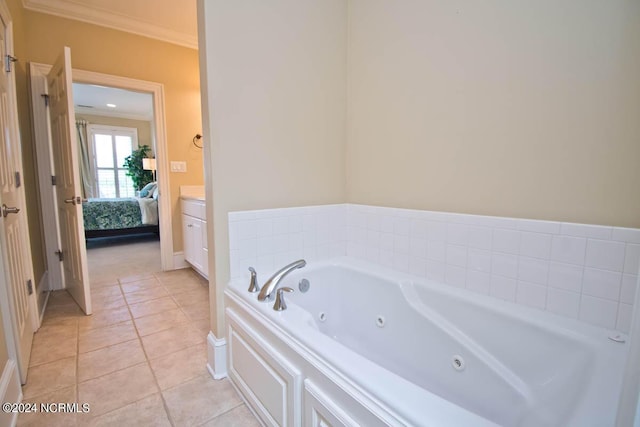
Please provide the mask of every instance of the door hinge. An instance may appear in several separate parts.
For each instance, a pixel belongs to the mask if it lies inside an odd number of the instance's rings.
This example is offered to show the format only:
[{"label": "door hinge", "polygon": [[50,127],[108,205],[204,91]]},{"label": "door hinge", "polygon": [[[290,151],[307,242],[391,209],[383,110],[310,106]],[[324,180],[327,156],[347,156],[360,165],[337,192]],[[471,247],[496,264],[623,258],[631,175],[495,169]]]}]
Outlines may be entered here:
[{"label": "door hinge", "polygon": [[49,104],[50,96],[47,94],[41,94],[42,98],[43,97],[45,104],[45,106],[49,106]]},{"label": "door hinge", "polygon": [[27,282],[27,287],[28,293],[29,295],[33,294],[33,286],[32,281],[30,278]]},{"label": "door hinge", "polygon": [[56,250],[55,253],[56,254],[58,255],[59,261],[64,261],[64,257],[63,252],[62,250]]},{"label": "door hinge", "polygon": [[16,171],[15,174],[15,184],[16,188],[19,188],[21,185],[21,175],[19,171]]},{"label": "door hinge", "polygon": [[57,179],[55,175],[52,175],[51,178],[51,185],[56,186],[57,184]]},{"label": "door hinge", "polygon": [[18,61],[19,60],[15,57],[11,55],[7,54],[5,57],[5,66],[6,72],[11,72],[11,64]]}]

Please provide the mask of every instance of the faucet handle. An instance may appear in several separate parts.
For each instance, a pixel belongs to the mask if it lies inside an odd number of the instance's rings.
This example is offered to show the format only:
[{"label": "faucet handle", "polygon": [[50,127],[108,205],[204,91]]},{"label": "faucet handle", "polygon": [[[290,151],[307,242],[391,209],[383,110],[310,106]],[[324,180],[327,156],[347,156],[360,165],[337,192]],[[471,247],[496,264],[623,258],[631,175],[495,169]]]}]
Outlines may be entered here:
[{"label": "faucet handle", "polygon": [[273,309],[277,311],[281,311],[286,310],[287,306],[284,297],[284,292],[288,292],[291,293],[295,291],[292,288],[288,287],[282,287],[277,289],[276,294],[276,299],[274,304]]},{"label": "faucet handle", "polygon": [[260,287],[257,282],[257,274],[254,268],[253,267],[249,267],[248,269],[251,274],[250,280],[250,284],[248,290],[249,292],[253,293],[258,292],[260,291]]}]

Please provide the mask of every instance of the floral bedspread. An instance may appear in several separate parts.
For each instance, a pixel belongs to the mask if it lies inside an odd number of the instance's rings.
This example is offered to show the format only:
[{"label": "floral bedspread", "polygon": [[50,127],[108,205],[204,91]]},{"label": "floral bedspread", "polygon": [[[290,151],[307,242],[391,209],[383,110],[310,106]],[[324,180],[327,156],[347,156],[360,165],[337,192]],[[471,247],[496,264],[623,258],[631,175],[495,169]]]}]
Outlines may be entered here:
[{"label": "floral bedspread", "polygon": [[92,198],[83,204],[83,213],[85,230],[101,230],[130,228],[143,226],[141,218],[141,210],[138,201],[134,198],[120,199]]}]

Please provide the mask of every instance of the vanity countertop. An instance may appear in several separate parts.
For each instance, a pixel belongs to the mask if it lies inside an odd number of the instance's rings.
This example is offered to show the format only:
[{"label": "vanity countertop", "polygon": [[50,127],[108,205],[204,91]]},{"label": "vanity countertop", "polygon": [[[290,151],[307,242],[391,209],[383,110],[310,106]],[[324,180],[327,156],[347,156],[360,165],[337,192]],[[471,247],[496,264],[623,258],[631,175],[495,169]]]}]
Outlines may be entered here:
[{"label": "vanity countertop", "polygon": [[196,186],[188,185],[180,186],[180,199],[188,199],[201,201],[205,201],[204,185]]}]

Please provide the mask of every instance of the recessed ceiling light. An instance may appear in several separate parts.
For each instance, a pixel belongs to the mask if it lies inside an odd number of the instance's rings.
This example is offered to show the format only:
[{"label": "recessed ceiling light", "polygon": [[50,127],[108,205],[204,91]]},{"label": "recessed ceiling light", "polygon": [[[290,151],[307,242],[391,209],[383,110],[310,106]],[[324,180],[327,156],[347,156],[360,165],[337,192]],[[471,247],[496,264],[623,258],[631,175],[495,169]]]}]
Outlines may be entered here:
[{"label": "recessed ceiling light", "polygon": [[107,103],[109,104],[106,104],[106,106],[112,108],[116,108],[116,105],[111,103]]}]

